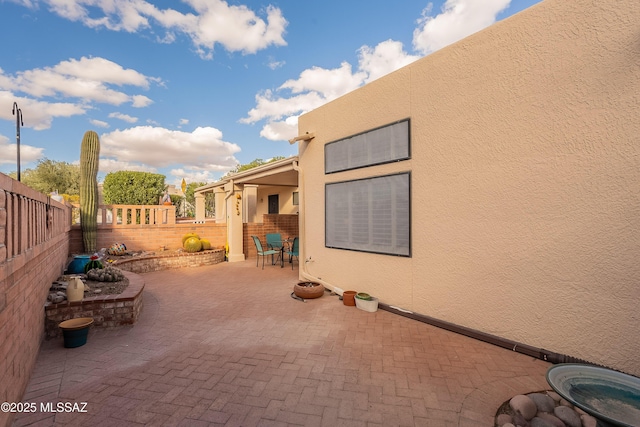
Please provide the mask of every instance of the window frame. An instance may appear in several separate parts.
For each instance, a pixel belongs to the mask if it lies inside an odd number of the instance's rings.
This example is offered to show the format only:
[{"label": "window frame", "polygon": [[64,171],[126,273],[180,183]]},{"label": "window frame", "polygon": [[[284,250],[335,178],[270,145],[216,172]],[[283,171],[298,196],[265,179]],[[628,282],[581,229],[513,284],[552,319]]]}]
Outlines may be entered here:
[{"label": "window frame", "polygon": [[[374,166],[408,160],[411,159],[411,118],[405,118],[358,133],[349,136],[344,138],[326,143],[324,147],[324,171],[325,175]],[[329,150],[333,147],[337,147],[337,144],[349,144],[349,141],[357,137],[399,124],[407,121],[407,134],[406,136],[407,152],[406,156],[390,158],[376,162],[369,163],[328,171],[328,160],[327,150]]]},{"label": "window frame", "polygon": [[[395,173],[365,177],[361,178],[325,183],[325,215],[324,222],[325,234],[324,238],[325,248],[346,250],[358,252],[369,253],[409,258],[412,257],[412,193],[412,186],[411,171],[403,171]],[[407,234],[408,242],[407,253],[399,253],[391,251],[369,250],[359,248],[344,246],[338,246],[335,244],[328,245],[328,232],[329,228],[327,222],[329,217],[328,213],[329,205],[327,202],[328,198],[328,191],[330,186],[335,185],[345,184],[362,181],[371,181],[384,178],[403,175],[407,177],[407,203],[408,227]],[[353,221],[349,221],[349,226],[353,225]],[[371,203],[371,198],[368,202]],[[369,223],[370,227],[373,224]]]}]

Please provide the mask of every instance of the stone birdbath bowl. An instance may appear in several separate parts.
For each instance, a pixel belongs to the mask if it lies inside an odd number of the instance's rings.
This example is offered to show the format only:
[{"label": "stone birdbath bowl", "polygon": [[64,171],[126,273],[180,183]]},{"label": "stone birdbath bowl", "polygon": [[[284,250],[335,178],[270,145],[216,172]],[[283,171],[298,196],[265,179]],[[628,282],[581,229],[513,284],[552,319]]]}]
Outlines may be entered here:
[{"label": "stone birdbath bowl", "polygon": [[548,370],[546,375],[548,383],[561,396],[574,405],[596,418],[599,427],[640,427],[640,378],[597,366],[567,363],[553,366]]}]

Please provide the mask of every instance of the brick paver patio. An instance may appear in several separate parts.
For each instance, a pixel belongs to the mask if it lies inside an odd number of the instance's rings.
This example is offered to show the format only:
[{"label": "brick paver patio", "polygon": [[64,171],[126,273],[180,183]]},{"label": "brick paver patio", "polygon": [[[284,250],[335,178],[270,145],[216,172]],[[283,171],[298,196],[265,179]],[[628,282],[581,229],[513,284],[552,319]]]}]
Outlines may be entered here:
[{"label": "brick paver patio", "polygon": [[500,404],[516,394],[548,389],[545,377],[548,363],[384,311],[369,313],[342,304],[335,295],[301,303],[289,297],[299,270],[275,267],[256,268],[254,258],[245,262],[156,272],[143,275],[146,282],[143,313],[137,325],[113,330],[91,330],[86,346],[65,350],[61,338],[44,342],[23,402],[86,402],[86,413],[47,413],[19,414],[13,426],[81,425],[86,426],[289,426],[492,426],[495,413]]}]

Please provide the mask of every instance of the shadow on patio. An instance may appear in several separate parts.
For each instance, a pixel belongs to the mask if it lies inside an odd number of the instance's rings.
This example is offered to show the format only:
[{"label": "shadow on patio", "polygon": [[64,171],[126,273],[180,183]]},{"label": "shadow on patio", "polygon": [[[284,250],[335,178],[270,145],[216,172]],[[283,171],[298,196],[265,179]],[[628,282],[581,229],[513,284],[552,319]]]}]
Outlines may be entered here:
[{"label": "shadow on patio", "polygon": [[64,349],[60,338],[44,342],[23,402],[87,402],[85,413],[49,413],[19,414],[13,425],[87,425],[94,426],[177,425],[186,426],[229,425],[296,425],[357,426],[362,425],[491,426],[499,405],[516,394],[548,389],[545,377],[548,363],[384,311],[369,313],[344,305],[333,295],[303,303],[289,297],[299,271],[275,266],[256,268],[254,258],[241,263],[224,263],[207,267],[167,270],[145,274],[144,309],[137,325],[113,330],[92,330],[86,345],[73,349]]}]

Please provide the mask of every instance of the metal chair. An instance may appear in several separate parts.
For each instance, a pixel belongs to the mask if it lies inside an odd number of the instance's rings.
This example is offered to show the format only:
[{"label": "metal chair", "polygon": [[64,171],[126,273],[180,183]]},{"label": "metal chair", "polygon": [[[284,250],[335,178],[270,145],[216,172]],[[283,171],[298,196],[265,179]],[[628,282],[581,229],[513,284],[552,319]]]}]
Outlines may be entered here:
[{"label": "metal chair", "polygon": [[[267,233],[266,236],[266,244],[268,249],[277,250],[279,253],[278,260],[282,261],[281,257],[283,253],[283,241],[280,233]],[[272,255],[272,264],[275,264],[277,260],[275,262]]]},{"label": "metal chair", "polygon": [[279,253],[279,251],[273,250],[264,250],[261,243],[259,238],[256,236],[250,236],[253,240],[257,250],[257,253],[256,266],[258,266],[259,257],[262,256],[262,269],[264,269],[264,257],[270,255],[274,255],[278,253]]},{"label": "metal chair", "polygon": [[289,255],[289,261],[291,264],[293,270],[293,258],[294,256],[298,258],[298,263],[299,261],[299,238],[297,237],[296,236],[293,240],[292,244],[290,249],[285,252]]}]

